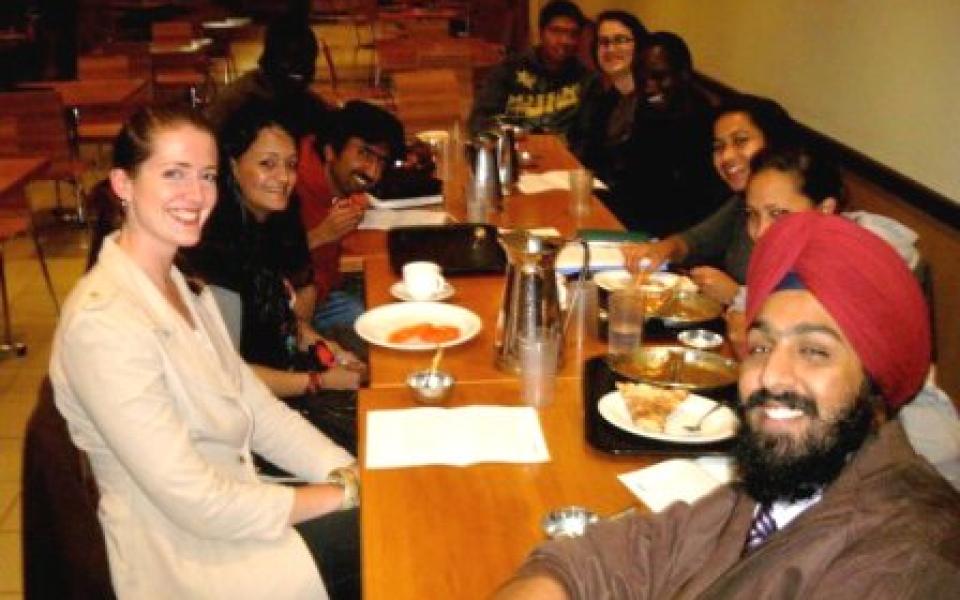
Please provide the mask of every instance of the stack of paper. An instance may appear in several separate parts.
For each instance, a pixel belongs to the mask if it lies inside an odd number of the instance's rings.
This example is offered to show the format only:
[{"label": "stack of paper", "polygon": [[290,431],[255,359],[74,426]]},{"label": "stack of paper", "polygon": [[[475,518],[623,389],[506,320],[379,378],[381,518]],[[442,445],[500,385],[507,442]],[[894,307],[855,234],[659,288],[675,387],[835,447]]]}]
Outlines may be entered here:
[{"label": "stack of paper", "polygon": [[693,460],[687,459],[677,459],[667,460],[645,468],[617,476],[622,483],[654,512],[660,512],[673,503],[679,501],[691,504],[720,486],[732,480],[734,471],[731,458],[725,457],[702,457]]},{"label": "stack of paper", "polygon": [[[619,243],[611,242],[589,242],[590,256],[590,270],[596,271],[624,269],[624,257],[621,251]],[[581,243],[569,243],[559,254],[556,265],[557,270],[564,274],[569,274],[579,272],[583,264],[583,249]]]},{"label": "stack of paper", "polygon": [[457,408],[420,408],[372,411],[367,414],[366,445],[366,468],[373,469],[405,467],[435,464],[461,466],[484,462],[529,463],[546,462],[550,459],[537,412],[531,407],[469,406]]},{"label": "stack of paper", "polygon": [[372,208],[365,211],[363,218],[357,228],[363,230],[388,230],[396,227],[422,225],[440,225],[448,222],[448,216],[445,212],[420,209],[399,210]]},{"label": "stack of paper", "polygon": [[383,200],[367,193],[368,201],[372,207],[380,209],[398,209],[420,207],[440,204],[444,201],[442,194],[431,195],[415,197]]},{"label": "stack of paper", "polygon": [[[570,171],[564,170],[554,170],[541,173],[522,173],[518,183],[518,188],[521,193],[526,194],[534,194],[552,190],[570,190],[569,177]],[[599,179],[594,179],[594,189],[606,189],[606,186]]]}]

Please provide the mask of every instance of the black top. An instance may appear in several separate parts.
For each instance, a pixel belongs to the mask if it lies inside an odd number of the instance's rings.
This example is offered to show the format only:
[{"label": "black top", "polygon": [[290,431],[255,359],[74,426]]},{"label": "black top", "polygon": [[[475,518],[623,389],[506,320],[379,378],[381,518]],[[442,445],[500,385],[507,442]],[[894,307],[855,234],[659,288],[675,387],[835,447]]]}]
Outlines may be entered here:
[{"label": "black top", "polygon": [[635,114],[633,132],[629,142],[622,144],[623,178],[612,182],[607,204],[625,227],[660,237],[683,230],[699,222],[717,208],[729,194],[713,168],[711,155],[713,112],[705,97],[693,93],[682,110],[663,113],[640,106]]},{"label": "black top", "polygon": [[236,199],[226,194],[217,204],[204,229],[202,240],[198,246],[184,251],[184,264],[189,273],[203,278],[208,283],[232,290],[241,296],[243,307],[240,353],[247,362],[283,369],[293,368],[297,352],[297,321],[291,305],[294,290],[312,283],[312,270],[305,231],[300,220],[299,200],[294,196],[285,211],[273,213],[263,222],[257,222],[249,211]]}]

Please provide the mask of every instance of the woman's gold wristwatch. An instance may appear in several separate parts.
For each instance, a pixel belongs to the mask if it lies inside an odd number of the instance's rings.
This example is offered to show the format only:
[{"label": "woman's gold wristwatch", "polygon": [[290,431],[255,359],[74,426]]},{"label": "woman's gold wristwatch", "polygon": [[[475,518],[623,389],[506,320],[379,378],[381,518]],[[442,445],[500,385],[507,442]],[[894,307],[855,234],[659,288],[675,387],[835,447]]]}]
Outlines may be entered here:
[{"label": "woman's gold wristwatch", "polygon": [[337,468],[330,472],[327,478],[327,482],[339,486],[343,488],[343,499],[339,508],[341,510],[345,510],[357,507],[360,499],[359,494],[359,480],[355,471],[351,468]]}]

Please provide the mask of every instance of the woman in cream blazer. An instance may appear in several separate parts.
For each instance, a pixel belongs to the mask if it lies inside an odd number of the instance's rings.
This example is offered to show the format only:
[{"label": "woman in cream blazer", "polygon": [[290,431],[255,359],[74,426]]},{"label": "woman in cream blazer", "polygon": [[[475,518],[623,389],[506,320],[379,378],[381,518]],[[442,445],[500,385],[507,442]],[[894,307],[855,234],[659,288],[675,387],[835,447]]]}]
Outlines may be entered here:
[{"label": "woman in cream blazer", "polygon": [[[322,482],[336,469],[353,466],[354,458],[277,400],[237,356],[209,290],[194,293],[174,266],[168,249],[193,240],[216,199],[207,186],[215,178],[216,152],[209,130],[196,117],[148,109],[134,116],[127,128],[138,129],[148,155],[110,172],[114,189],[124,201],[126,220],[120,232],[106,239],[95,268],[79,282],[67,301],[55,336],[50,368],[58,408],[67,420],[73,441],[88,455],[100,490],[99,518],[104,529],[114,589],[120,598],[325,598],[328,594],[307,545],[292,525],[332,512],[344,504],[345,490],[329,484],[294,488],[258,481],[251,456],[253,450],[308,481]],[[131,156],[118,142],[118,157]],[[156,181],[156,190],[144,185]]]}]

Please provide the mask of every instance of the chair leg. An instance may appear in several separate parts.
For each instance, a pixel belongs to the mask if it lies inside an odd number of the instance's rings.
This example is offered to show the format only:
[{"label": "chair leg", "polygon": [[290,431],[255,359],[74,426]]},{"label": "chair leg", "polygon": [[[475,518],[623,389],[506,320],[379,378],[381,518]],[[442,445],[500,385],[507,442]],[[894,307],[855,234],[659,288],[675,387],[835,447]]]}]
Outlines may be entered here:
[{"label": "chair leg", "polygon": [[39,236],[35,228],[31,226],[31,237],[33,241],[44,279],[49,293],[54,305],[56,313],[59,317],[60,311],[60,305],[52,280],[45,257],[45,256]]},{"label": "chair leg", "polygon": [[2,243],[0,243],[0,302],[2,306],[4,318],[4,334],[3,341],[0,345],[0,353],[5,354],[11,352],[15,352],[17,356],[22,356],[26,354],[27,348],[25,344],[21,342],[17,342],[13,340],[12,326],[9,305],[7,285],[5,275],[4,251]]}]

